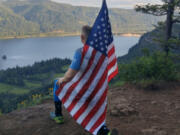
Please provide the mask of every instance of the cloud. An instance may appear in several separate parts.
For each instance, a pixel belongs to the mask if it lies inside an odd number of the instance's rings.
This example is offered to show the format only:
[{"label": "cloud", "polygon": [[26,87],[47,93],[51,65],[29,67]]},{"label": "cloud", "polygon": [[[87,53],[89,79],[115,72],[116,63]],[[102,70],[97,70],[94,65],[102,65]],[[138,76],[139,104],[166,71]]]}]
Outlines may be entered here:
[{"label": "cloud", "polygon": [[[157,3],[161,3],[161,0],[107,0],[108,6],[110,7],[125,8],[132,8],[137,4],[141,4],[150,3],[154,4]],[[100,7],[102,2],[102,0],[51,0],[54,1],[64,3],[70,4],[73,5],[87,6],[91,6]]]}]

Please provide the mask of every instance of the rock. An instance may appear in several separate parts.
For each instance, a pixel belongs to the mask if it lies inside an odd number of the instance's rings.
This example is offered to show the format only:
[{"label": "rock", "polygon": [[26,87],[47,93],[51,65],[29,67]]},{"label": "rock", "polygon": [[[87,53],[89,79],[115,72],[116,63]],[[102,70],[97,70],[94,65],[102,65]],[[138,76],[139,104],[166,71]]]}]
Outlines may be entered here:
[{"label": "rock", "polygon": [[152,105],[156,105],[158,103],[156,101],[152,101],[151,103]]},{"label": "rock", "polygon": [[112,110],[110,111],[112,112],[110,112],[112,116],[118,116],[119,114],[118,110],[114,109]]},{"label": "rock", "polygon": [[117,102],[111,103],[110,115],[111,114],[113,116],[127,116],[137,113],[135,110],[128,101],[124,98],[119,98],[118,100],[114,100]]}]

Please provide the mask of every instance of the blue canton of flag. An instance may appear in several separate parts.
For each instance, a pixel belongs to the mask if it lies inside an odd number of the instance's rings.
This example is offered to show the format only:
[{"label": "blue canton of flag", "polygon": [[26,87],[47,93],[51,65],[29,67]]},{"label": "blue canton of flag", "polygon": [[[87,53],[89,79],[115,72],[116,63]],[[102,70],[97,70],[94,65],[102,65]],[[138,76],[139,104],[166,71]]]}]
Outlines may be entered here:
[{"label": "blue canton of flag", "polygon": [[106,55],[108,54],[108,47],[113,41],[113,37],[112,33],[111,26],[108,14],[108,9],[106,3],[106,2],[107,1],[103,0],[103,5],[97,18],[92,29],[90,36],[89,36],[86,44],[93,47],[94,48],[99,51]]}]

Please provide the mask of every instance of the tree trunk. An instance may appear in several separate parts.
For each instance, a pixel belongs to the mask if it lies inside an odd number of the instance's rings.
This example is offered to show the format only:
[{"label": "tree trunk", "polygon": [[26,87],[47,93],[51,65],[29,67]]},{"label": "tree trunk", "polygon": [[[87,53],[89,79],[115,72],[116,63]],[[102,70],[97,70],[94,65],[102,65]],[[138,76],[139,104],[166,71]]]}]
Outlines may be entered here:
[{"label": "tree trunk", "polygon": [[170,55],[169,54],[169,52],[170,50],[168,42],[169,40],[172,36],[173,21],[174,9],[174,4],[173,6],[174,0],[168,0],[170,1],[168,5],[167,15],[166,26],[166,35],[165,39],[167,43],[166,44],[164,50],[165,48],[166,56]]}]

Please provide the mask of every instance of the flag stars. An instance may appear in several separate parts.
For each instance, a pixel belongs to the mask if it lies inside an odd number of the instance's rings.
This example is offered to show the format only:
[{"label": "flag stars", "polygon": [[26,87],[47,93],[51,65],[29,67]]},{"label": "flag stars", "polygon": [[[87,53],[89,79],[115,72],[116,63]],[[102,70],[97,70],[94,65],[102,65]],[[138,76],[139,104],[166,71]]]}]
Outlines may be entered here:
[{"label": "flag stars", "polygon": [[98,25],[97,28],[98,29],[102,28]]},{"label": "flag stars", "polygon": [[101,35],[101,31],[99,31],[98,34]]},{"label": "flag stars", "polygon": [[100,35],[99,39],[102,40],[102,37]]},{"label": "flag stars", "polygon": [[101,18],[102,23],[104,20],[104,18]]},{"label": "flag stars", "polygon": [[101,47],[103,44],[103,42],[100,42]]},{"label": "flag stars", "polygon": [[92,45],[95,43],[92,41],[89,43]]},{"label": "flag stars", "polygon": [[107,25],[103,24],[101,25],[104,27]]},{"label": "flag stars", "polygon": [[105,9],[104,13],[107,14],[107,11]]},{"label": "flag stars", "polygon": [[97,34],[95,32],[94,37],[97,37]]},{"label": "flag stars", "polygon": [[104,48],[102,46],[101,51],[104,51]]}]

